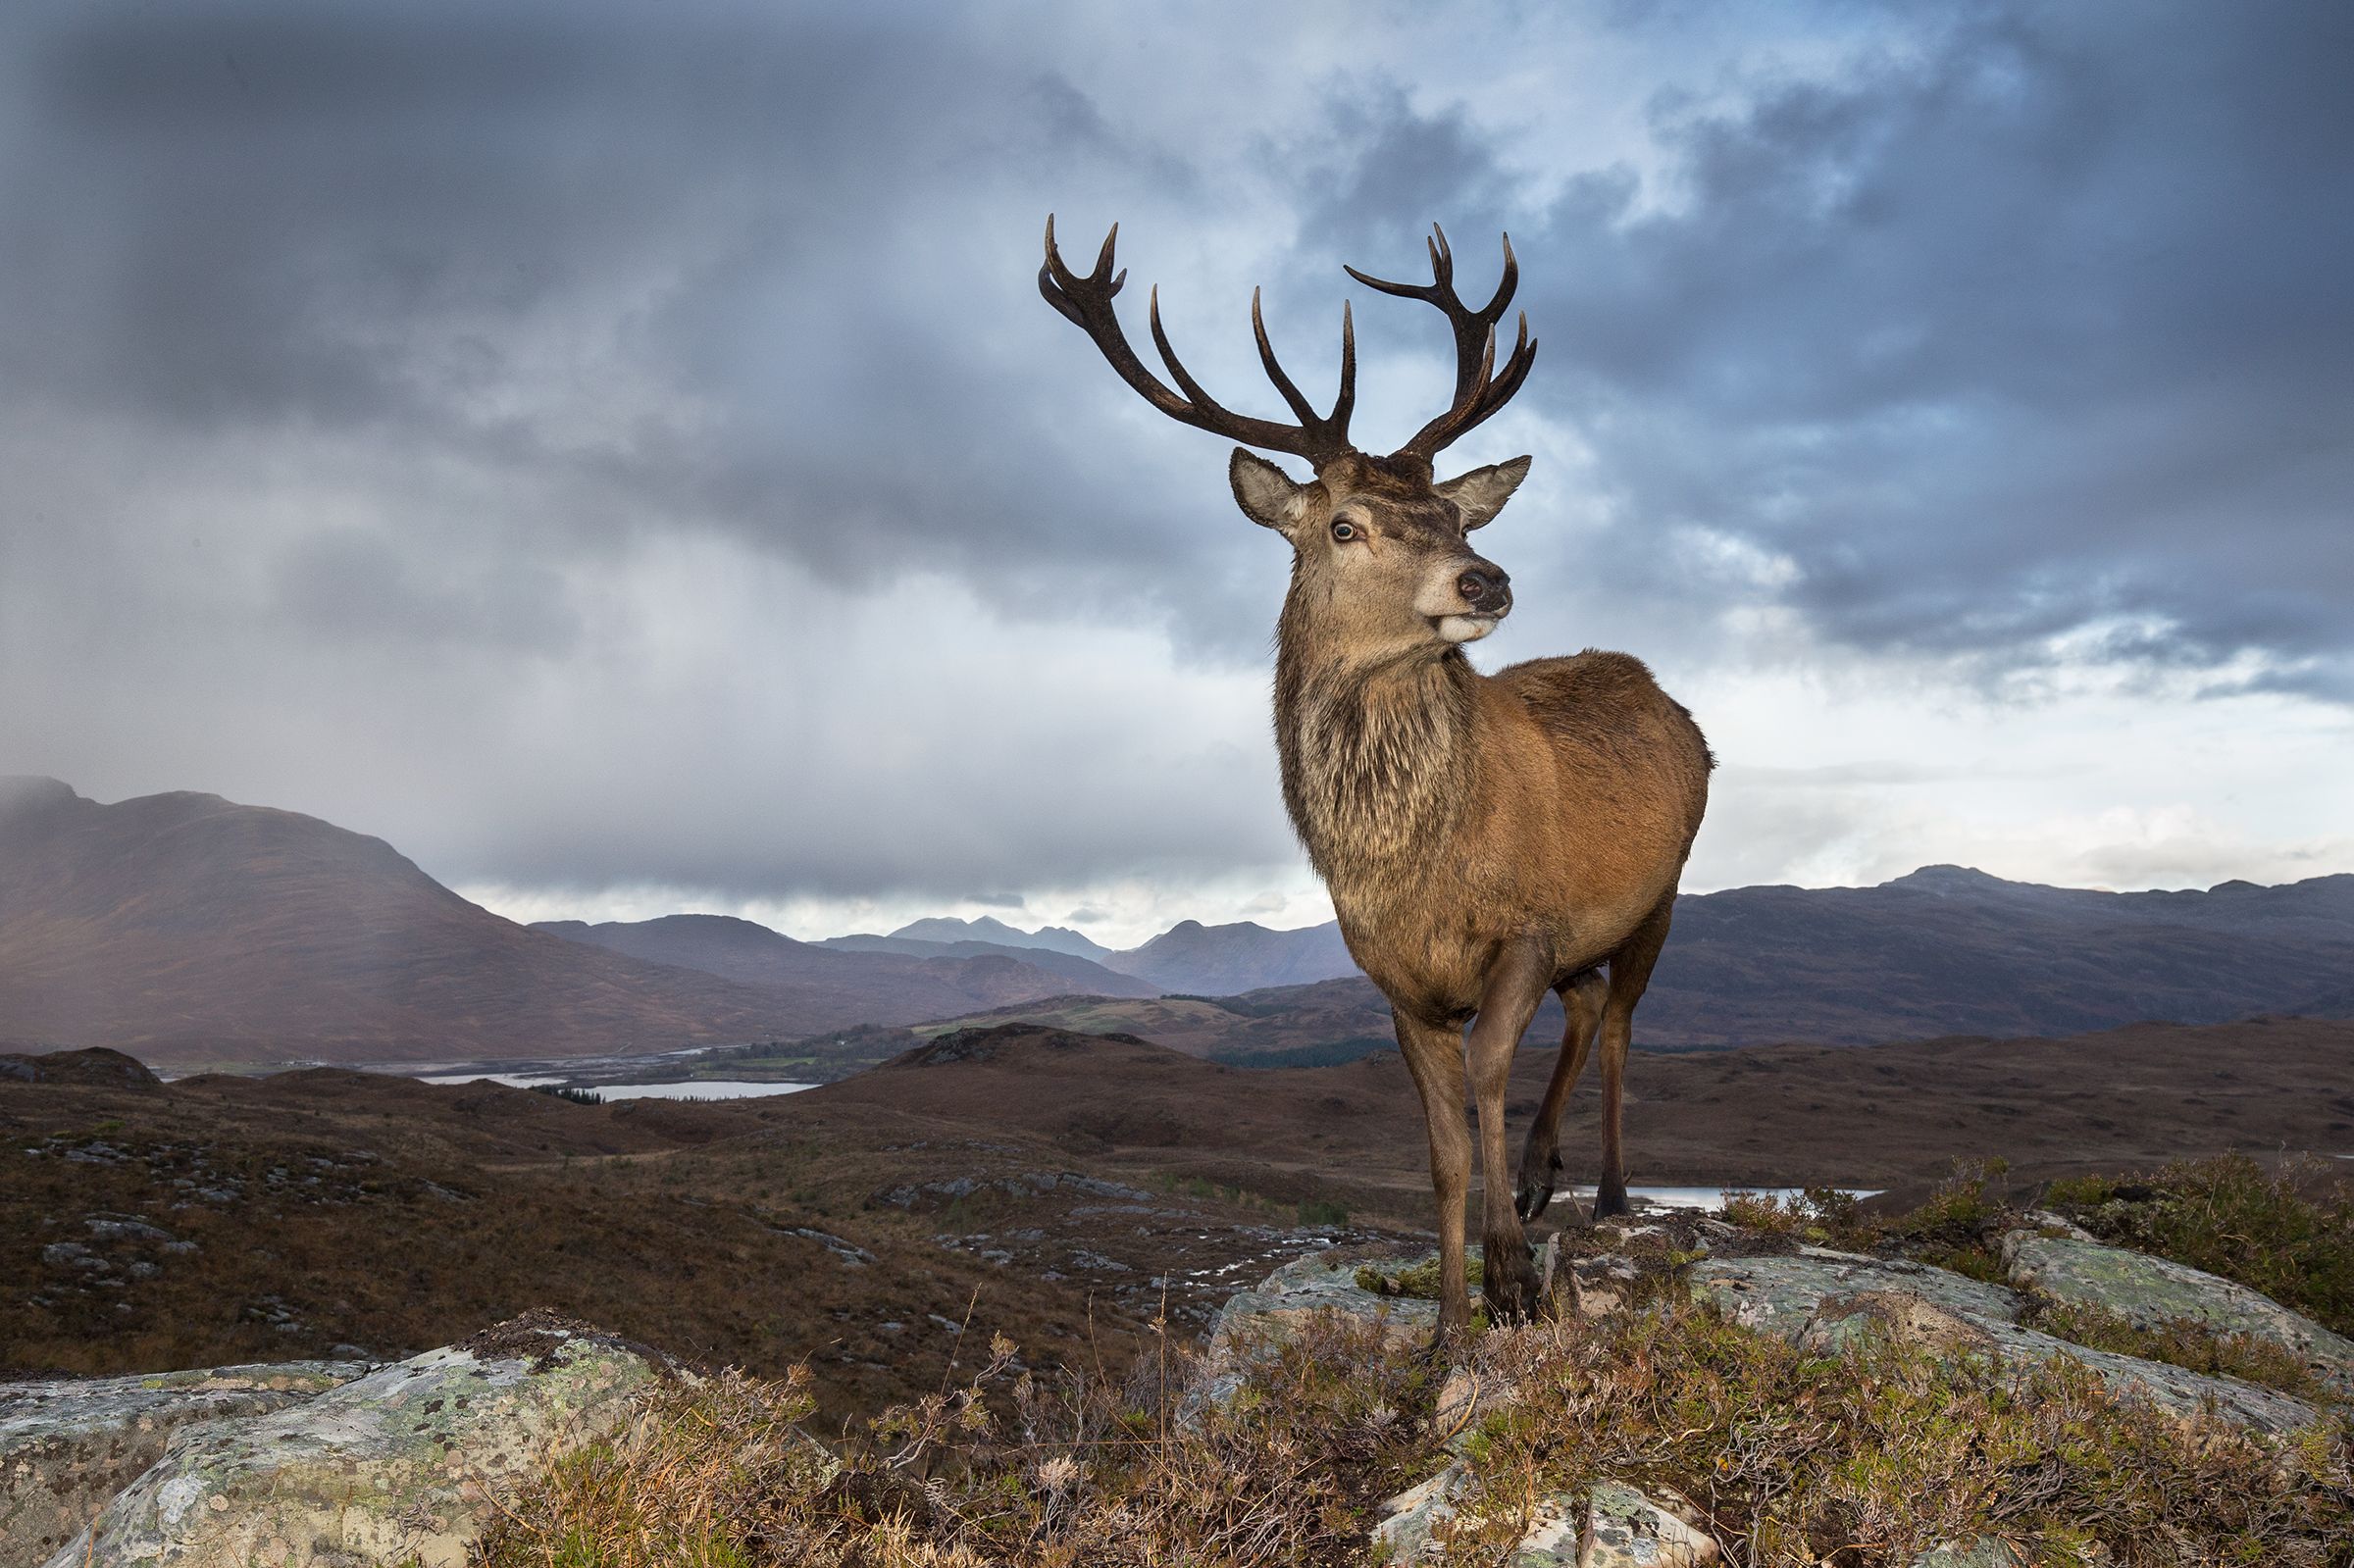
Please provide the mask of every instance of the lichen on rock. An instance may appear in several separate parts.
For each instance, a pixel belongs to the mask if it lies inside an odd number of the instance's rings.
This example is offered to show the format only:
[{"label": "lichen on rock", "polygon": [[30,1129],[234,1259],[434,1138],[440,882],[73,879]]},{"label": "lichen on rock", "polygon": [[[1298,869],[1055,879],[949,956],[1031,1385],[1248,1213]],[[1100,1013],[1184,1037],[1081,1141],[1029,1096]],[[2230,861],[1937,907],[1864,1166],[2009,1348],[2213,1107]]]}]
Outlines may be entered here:
[{"label": "lichen on rock", "polygon": [[176,1432],[202,1423],[265,1413],[295,1404],[366,1373],[364,1362],[309,1362],[238,1366],[97,1379],[58,1379],[0,1386],[0,1564],[40,1563],[89,1524],[111,1498],[158,1460]]},{"label": "lichen on rock", "polygon": [[635,1397],[663,1375],[657,1357],[578,1325],[537,1313],[453,1345],[377,1370],[304,1403],[247,1419],[191,1429],[173,1442],[161,1459],[120,1493],[84,1534],[51,1558],[50,1568],[76,1568],[83,1562],[143,1562],[162,1568],[340,1568],[349,1562],[420,1563],[425,1568],[461,1568],[495,1508],[496,1498],[556,1451],[578,1446],[613,1430],[627,1417]]}]

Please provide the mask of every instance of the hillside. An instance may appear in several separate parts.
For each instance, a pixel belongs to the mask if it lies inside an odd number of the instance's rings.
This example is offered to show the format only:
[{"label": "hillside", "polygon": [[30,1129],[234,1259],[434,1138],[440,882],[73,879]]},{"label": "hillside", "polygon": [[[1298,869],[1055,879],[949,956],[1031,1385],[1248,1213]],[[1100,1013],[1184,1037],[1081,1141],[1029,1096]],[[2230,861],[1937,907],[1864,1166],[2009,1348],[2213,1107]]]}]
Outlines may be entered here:
[{"label": "hillside", "polygon": [[[801,1093],[757,1100],[584,1105],[485,1083],[450,1087],[328,1068],[251,1079],[207,1075],[160,1085],[123,1056],[0,1058],[0,1278],[33,1283],[0,1294],[0,1366],[96,1373],[329,1352],[347,1342],[381,1355],[443,1343],[533,1306],[549,1306],[695,1356],[772,1373],[812,1356],[829,1411],[934,1390],[968,1303],[979,1334],[1003,1326],[1031,1352],[1123,1357],[1155,1314],[1201,1328],[1226,1293],[1307,1246],[1427,1229],[1431,1189],[1418,1100],[1397,1056],[1277,1074],[1229,1069],[1141,1041],[1016,1026],[943,1036],[879,1070]],[[2242,1150],[2329,1153],[2354,1150],[2354,1094],[2343,1087],[2354,1024],[2285,1021],[2197,1028],[2148,1027],[2062,1040],[1934,1040],[1862,1053],[1828,1046],[1636,1057],[1626,1110],[1630,1171],[1637,1184],[1823,1184],[1923,1189],[1956,1160],[2007,1155],[2018,1182]],[[1593,1177],[1595,1101],[1591,1084],[1573,1100],[1563,1144],[1569,1182]],[[1551,1062],[1534,1052],[1517,1063],[1508,1101],[1514,1138],[1527,1124]]]},{"label": "hillside", "polygon": [[703,914],[682,914],[639,922],[540,921],[532,929],[648,961],[709,973],[741,984],[789,991],[809,1012],[804,1034],[862,1023],[903,1023],[1101,987],[1130,996],[1149,988],[1086,961],[1049,950],[1023,951],[968,943],[975,951],[959,952],[936,943],[937,952],[891,952],[801,942],[745,919]]},{"label": "hillside", "polygon": [[692,1042],[755,1039],[810,1029],[801,999],[567,941],[503,920],[450,892],[384,842],[292,812],[238,805],[209,794],[167,793],[101,806],[54,781],[15,781],[0,796],[0,1037],[117,1047],[156,1062],[440,1060],[522,1054],[556,1056],[667,1049]]}]

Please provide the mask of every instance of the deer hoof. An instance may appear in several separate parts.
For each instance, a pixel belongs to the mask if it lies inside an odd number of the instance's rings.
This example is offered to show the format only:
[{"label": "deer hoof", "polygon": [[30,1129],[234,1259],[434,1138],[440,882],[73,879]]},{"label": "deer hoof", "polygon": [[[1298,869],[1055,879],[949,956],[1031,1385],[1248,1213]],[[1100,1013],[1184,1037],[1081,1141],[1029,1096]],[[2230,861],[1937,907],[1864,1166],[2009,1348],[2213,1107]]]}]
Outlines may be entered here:
[{"label": "deer hoof", "polygon": [[1593,1212],[1595,1221],[1619,1216],[1631,1216],[1634,1211],[1622,1181],[1606,1181],[1598,1187]]},{"label": "deer hoof", "polygon": [[1527,1246],[1521,1242],[1501,1243],[1491,1241],[1486,1244],[1483,1294],[1493,1324],[1532,1320],[1539,1312],[1542,1293],[1541,1283]]},{"label": "deer hoof", "polygon": [[1532,1221],[1545,1212],[1552,1200],[1554,1189],[1550,1180],[1522,1184],[1517,1190],[1514,1209],[1523,1223]]},{"label": "deer hoof", "polygon": [[1547,1211],[1555,1192],[1555,1178],[1562,1167],[1559,1155],[1555,1154],[1543,1162],[1525,1162],[1515,1197],[1516,1214],[1524,1222],[1530,1221]]}]

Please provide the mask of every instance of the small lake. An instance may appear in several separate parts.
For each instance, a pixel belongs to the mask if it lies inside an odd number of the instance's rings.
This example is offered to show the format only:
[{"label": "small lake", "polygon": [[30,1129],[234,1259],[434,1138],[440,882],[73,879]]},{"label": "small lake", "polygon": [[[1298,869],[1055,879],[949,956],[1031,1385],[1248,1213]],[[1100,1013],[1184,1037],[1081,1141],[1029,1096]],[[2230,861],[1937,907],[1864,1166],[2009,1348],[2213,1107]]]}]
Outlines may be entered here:
[{"label": "small lake", "polygon": [[[591,1083],[581,1086],[609,1102],[645,1098],[710,1100],[770,1096],[796,1092],[816,1086],[802,1083],[716,1080],[702,1080],[671,1083],[608,1084]],[[566,1076],[489,1073],[423,1075],[419,1081],[445,1087],[487,1081],[514,1087],[527,1088],[563,1085],[573,1081]]]},{"label": "small lake", "polygon": [[[1628,1188],[1628,1197],[1639,1208],[1694,1208],[1714,1212],[1723,1209],[1725,1190],[1748,1191],[1769,1198],[1786,1199],[1800,1196],[1804,1189],[1795,1188],[1647,1187],[1637,1186]],[[1590,1207],[1597,1190],[1592,1185],[1571,1188],[1556,1195],[1555,1202],[1573,1199]],[[1848,1196],[1860,1198],[1875,1195],[1880,1189],[1837,1189]]]},{"label": "small lake", "polygon": [[646,1098],[671,1099],[730,1099],[770,1096],[793,1093],[816,1087],[812,1084],[751,1081],[697,1080],[675,1083],[634,1084],[595,1084],[585,1086],[608,1102]]},{"label": "small lake", "polygon": [[491,1073],[468,1073],[420,1076],[419,1082],[438,1086],[455,1086],[486,1081],[509,1087],[527,1088],[544,1086],[560,1085],[568,1081],[564,1077]]}]

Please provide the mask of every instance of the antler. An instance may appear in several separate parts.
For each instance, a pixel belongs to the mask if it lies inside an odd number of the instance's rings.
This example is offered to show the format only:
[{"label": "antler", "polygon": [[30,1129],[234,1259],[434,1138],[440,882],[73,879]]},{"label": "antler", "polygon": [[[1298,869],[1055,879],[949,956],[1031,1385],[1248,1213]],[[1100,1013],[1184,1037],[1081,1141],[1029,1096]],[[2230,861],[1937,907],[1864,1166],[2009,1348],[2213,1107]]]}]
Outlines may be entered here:
[{"label": "antler", "polygon": [[1496,353],[1496,328],[1517,285],[1517,264],[1507,234],[1503,240],[1504,267],[1499,288],[1485,308],[1469,310],[1454,289],[1452,256],[1442,229],[1434,222],[1433,238],[1427,242],[1434,281],[1426,286],[1381,280],[1350,267],[1344,269],[1360,283],[1398,297],[1422,300],[1442,310],[1453,328],[1458,351],[1458,374],[1452,408],[1423,427],[1396,455],[1415,455],[1427,460],[1495,413],[1516,392],[1531,368],[1537,343],[1528,336],[1525,313],[1520,314],[1516,343],[1502,372],[1490,379]]},{"label": "antler", "polygon": [[1156,286],[1151,292],[1148,322],[1156,349],[1180,391],[1163,384],[1140,360],[1126,340],[1111,301],[1125,283],[1126,271],[1111,272],[1118,225],[1105,236],[1093,272],[1083,277],[1072,272],[1058,256],[1051,214],[1046,225],[1046,255],[1038,279],[1045,300],[1088,333],[1111,366],[1132,388],[1169,417],[1247,445],[1305,457],[1319,466],[1353,449],[1347,435],[1355,399],[1356,357],[1352,314],[1344,304],[1340,386],[1330,414],[1319,417],[1277,361],[1261,317],[1258,290],[1253,291],[1252,320],[1256,346],[1267,376],[1301,422],[1296,427],[1237,414],[1218,404],[1188,373],[1173,351],[1158,315]]}]

